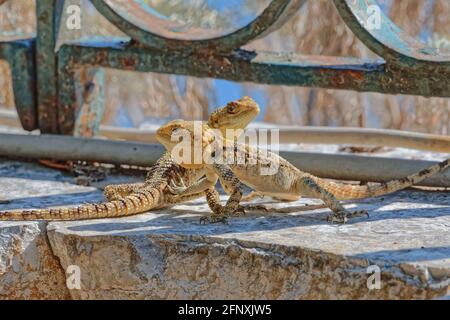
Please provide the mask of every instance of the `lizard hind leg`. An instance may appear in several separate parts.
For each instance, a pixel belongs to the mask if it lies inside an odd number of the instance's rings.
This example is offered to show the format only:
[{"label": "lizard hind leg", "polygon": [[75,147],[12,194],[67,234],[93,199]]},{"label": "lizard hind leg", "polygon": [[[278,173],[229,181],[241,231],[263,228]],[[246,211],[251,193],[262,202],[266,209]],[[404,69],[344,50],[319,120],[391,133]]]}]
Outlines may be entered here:
[{"label": "lizard hind leg", "polygon": [[344,208],[340,202],[336,198],[333,194],[318,185],[312,178],[308,177],[300,177],[298,183],[299,181],[299,190],[302,190],[301,194],[322,200],[328,208],[329,208],[334,212],[327,217],[327,221],[333,223],[345,224],[350,218],[362,216],[369,216],[367,212],[363,210],[359,211],[351,212]]}]

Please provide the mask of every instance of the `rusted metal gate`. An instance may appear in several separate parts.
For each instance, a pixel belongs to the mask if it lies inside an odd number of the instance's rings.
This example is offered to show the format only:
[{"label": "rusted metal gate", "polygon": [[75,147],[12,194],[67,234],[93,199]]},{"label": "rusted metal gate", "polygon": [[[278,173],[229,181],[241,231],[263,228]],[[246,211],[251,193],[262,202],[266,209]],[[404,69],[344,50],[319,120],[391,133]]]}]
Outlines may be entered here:
[{"label": "rusted metal gate", "polygon": [[[164,37],[154,32],[162,21],[150,16],[136,1],[90,0],[100,13],[132,39],[127,42],[65,44],[55,53],[55,41],[64,0],[38,0],[37,5],[37,34],[35,38],[0,43],[0,58],[8,61],[12,69],[14,94],[21,123],[26,130],[40,129],[42,133],[71,134],[89,136],[97,131],[104,106],[102,96],[103,75],[98,69],[103,67],[144,72],[153,72],[225,79],[235,81],[250,81],[256,83],[340,89],[391,94],[405,94],[442,97],[450,97],[450,55],[442,53],[415,40],[398,28],[388,17],[381,13],[378,28],[368,28],[367,23],[372,17],[372,8],[377,5],[376,0],[333,0],[338,12],[347,25],[364,44],[379,56],[379,60],[367,60],[345,57],[306,56],[293,53],[250,52],[239,48],[251,40],[264,36],[283,25],[304,4],[305,0],[273,0],[257,18],[242,28],[227,35],[211,38],[206,34],[196,34],[195,39]],[[84,88],[85,100],[80,102],[76,95],[77,72],[82,67],[89,67],[94,80]]]}]

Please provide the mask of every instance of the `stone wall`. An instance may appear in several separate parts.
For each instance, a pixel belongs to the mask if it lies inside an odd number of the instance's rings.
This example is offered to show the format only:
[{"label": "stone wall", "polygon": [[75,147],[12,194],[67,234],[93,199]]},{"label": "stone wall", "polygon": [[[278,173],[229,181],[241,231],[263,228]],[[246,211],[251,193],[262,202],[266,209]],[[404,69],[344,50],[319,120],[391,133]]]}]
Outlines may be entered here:
[{"label": "stone wall", "polygon": [[[449,192],[409,190],[384,197],[345,204],[352,210],[369,210],[370,218],[357,218],[342,226],[326,223],[327,209],[315,209],[311,206],[320,203],[316,200],[304,199],[290,203],[266,204],[278,212],[267,213],[250,212],[244,217],[230,219],[229,224],[199,225],[199,217],[209,212],[203,199],[171,208],[126,218],[63,222],[0,222],[0,299],[272,299],[433,299],[449,295],[450,275],[450,219]],[[0,210],[73,204],[101,200],[102,196],[100,189],[73,185],[67,176],[34,164],[2,162],[0,166],[0,182],[10,203],[0,205]],[[66,287],[66,271],[69,266],[80,268],[80,290]],[[373,277],[368,266],[376,266],[380,272],[380,289],[369,290],[367,284]],[[114,175],[109,175],[106,183],[124,182]]]}]

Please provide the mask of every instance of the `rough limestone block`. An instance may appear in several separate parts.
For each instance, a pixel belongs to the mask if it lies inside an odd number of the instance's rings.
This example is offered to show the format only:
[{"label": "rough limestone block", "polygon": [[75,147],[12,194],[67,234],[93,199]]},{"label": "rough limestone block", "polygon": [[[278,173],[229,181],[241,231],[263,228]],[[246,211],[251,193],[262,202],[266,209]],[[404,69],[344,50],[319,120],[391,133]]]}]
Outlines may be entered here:
[{"label": "rough limestone block", "polygon": [[[366,298],[413,299],[433,298],[444,299],[450,295],[450,192],[408,191],[384,197],[348,203],[347,207],[354,210],[367,209],[371,214],[370,219],[358,218],[343,226],[331,225],[326,222],[327,209],[305,210],[305,204],[319,204],[316,200],[304,199],[296,202],[272,205],[292,213],[249,213],[246,217],[230,219],[229,224],[199,225],[199,217],[209,211],[203,200],[128,218],[64,222],[0,222],[0,298],[80,298],[84,299],[117,298],[133,299],[200,298],[282,298],[290,299],[317,298],[362,299]],[[13,201],[8,204],[0,204],[0,210],[77,204],[102,200],[101,190],[91,187],[76,186],[70,176],[30,163],[2,161],[0,165],[0,197]],[[65,270],[73,265],[79,267],[81,288],[67,291]],[[367,274],[367,266],[377,265],[381,272],[381,290],[368,290],[367,282],[372,273]],[[104,183],[124,182],[119,177],[112,175]]]},{"label": "rough limestone block", "polygon": [[49,245],[45,230],[46,226],[45,223],[28,222],[29,223],[17,222],[2,222],[0,226],[0,299],[65,299],[70,298],[69,293],[65,285],[65,276],[58,259],[53,254]]},{"label": "rough limestone block", "polygon": [[[50,242],[63,267],[76,264],[81,270],[81,290],[71,290],[72,297],[86,299],[114,298],[131,299],[141,298],[152,299],[203,299],[207,298],[270,299],[358,299],[370,298],[409,299],[437,298],[446,295],[450,282],[450,208],[448,204],[448,193],[403,192],[396,195],[361,203],[357,209],[367,209],[373,213],[370,219],[359,218],[344,226],[330,225],[324,221],[328,210],[299,211],[305,203],[318,203],[311,200],[304,200],[294,203],[279,205],[297,207],[296,213],[267,215],[251,214],[247,217],[230,219],[228,225],[200,225],[198,212],[207,212],[206,206],[202,201],[129,218],[76,222],[50,223],[48,229]],[[381,270],[381,290],[368,290],[367,283],[369,276],[367,267],[376,264]]]},{"label": "rough limestone block", "polygon": [[[54,256],[49,244],[46,232],[47,222],[16,222],[0,221],[0,299],[61,299],[70,298],[69,292],[66,286],[65,270],[61,267],[58,258]],[[7,203],[0,202],[0,210],[24,209],[77,203],[77,201],[86,201],[86,198],[101,197],[101,193],[97,194],[93,192],[95,188],[87,188],[74,185],[72,178],[56,170],[52,170],[33,163],[28,163],[12,161],[0,161],[0,199],[11,201]]]}]

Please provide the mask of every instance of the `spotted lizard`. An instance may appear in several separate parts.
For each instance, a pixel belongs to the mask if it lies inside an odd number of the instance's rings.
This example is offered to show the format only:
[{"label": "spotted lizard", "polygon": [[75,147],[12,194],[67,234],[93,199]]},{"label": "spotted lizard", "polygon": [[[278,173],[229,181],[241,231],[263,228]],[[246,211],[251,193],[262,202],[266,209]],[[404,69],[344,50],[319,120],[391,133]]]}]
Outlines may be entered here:
[{"label": "spotted lizard", "polygon": [[[204,168],[196,169],[186,169],[173,162],[169,153],[165,153],[150,169],[144,183],[113,185],[107,186],[104,191],[107,202],[88,204],[72,207],[38,209],[18,211],[0,211],[0,220],[75,220],[130,216],[153,209],[171,205],[198,198],[204,195],[206,189],[215,185],[216,181],[210,181],[203,178],[205,172]],[[259,114],[259,107],[255,101],[248,97],[244,97],[229,103],[224,107],[217,110],[211,114],[208,121],[205,125],[211,128],[216,128],[225,134],[225,129],[243,129]],[[203,186],[192,193],[187,194],[173,191],[182,186],[194,184]]]},{"label": "spotted lizard", "polygon": [[[351,216],[369,215],[364,211],[350,212],[345,209],[339,201],[365,198],[378,196],[394,192],[408,187],[450,167],[450,161],[446,160],[409,176],[373,186],[365,185],[357,186],[349,184],[334,182],[322,179],[300,170],[278,155],[270,152],[261,152],[261,149],[252,146],[229,141],[211,131],[207,126],[200,124],[201,128],[194,128],[197,124],[191,121],[175,120],[163,126],[157,130],[157,139],[170,152],[178,144],[171,139],[171,134],[180,130],[187,132],[192,148],[194,139],[201,140],[202,152],[209,154],[212,160],[220,159],[221,155],[231,151],[232,161],[223,165],[223,161],[204,161],[196,164],[179,162],[180,166],[199,169],[203,167],[207,169],[206,177],[212,181],[216,181],[218,176],[232,193],[224,207],[220,204],[220,200],[216,191],[209,189],[206,195],[207,201],[213,213],[207,220],[212,222],[225,221],[228,215],[243,213],[239,203],[242,198],[242,183],[263,194],[281,198],[294,198],[298,196],[303,196],[321,199],[332,211],[327,220],[331,222],[345,223]],[[197,189],[192,186],[181,190],[187,194]],[[246,161],[238,161],[232,159],[244,159]],[[202,134],[200,138],[194,135]],[[270,175],[266,173],[272,171]]]}]

